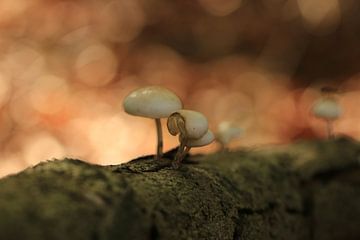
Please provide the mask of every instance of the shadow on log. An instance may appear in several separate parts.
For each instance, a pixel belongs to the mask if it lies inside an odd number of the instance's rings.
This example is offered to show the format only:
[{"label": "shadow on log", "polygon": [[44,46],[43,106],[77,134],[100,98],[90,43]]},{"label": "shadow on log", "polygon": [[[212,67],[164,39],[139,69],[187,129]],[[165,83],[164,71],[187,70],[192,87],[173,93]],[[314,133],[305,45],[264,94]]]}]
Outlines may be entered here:
[{"label": "shadow on log", "polygon": [[12,176],[0,180],[0,239],[13,240],[65,240],[172,239],[250,239],[259,240],[264,239],[309,240],[337,239],[360,240],[360,144],[348,139],[338,139],[330,141],[301,142],[293,145],[189,157],[193,164],[185,164],[178,170],[173,170],[168,159],[157,161],[145,157],[117,166],[102,166],[92,165],[78,160],[68,159],[45,162]]}]

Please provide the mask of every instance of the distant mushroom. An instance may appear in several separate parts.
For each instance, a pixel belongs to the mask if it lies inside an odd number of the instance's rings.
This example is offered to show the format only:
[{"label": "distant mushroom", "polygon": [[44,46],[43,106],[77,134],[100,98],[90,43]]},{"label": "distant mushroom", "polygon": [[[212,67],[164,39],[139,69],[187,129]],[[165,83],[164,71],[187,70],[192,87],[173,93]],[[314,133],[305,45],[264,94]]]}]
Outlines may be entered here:
[{"label": "distant mushroom", "polygon": [[180,164],[183,159],[182,158],[186,155],[183,155],[186,146],[193,141],[201,139],[208,131],[208,122],[205,116],[198,112],[190,110],[180,110],[170,115],[167,122],[167,126],[170,134],[175,136],[179,135],[180,146],[177,153],[175,157],[175,163]]},{"label": "distant mushroom", "polygon": [[236,123],[229,121],[223,121],[218,125],[218,129],[216,135],[216,140],[220,143],[221,147],[221,150],[224,151],[227,149],[229,143],[233,140],[240,137],[243,134],[244,130],[243,128],[239,127]]},{"label": "distant mushroom", "polygon": [[138,116],[155,119],[156,126],[157,132],[157,151],[156,158],[157,160],[161,159],[163,152],[163,141],[161,123],[160,119],[168,117],[172,113],[182,108],[182,103],[178,96],[169,90],[165,88],[157,86],[150,86],[135,90],[128,95],[124,100],[123,105],[124,109],[128,114]]},{"label": "distant mushroom", "polygon": [[315,103],[312,109],[313,114],[317,117],[325,120],[326,121],[326,125],[328,138],[332,138],[333,136],[333,122],[341,116],[342,112],[341,106],[338,103],[334,95],[337,91],[338,90],[331,88],[327,87],[323,87],[321,91],[323,96],[322,97],[322,98],[315,102]]}]

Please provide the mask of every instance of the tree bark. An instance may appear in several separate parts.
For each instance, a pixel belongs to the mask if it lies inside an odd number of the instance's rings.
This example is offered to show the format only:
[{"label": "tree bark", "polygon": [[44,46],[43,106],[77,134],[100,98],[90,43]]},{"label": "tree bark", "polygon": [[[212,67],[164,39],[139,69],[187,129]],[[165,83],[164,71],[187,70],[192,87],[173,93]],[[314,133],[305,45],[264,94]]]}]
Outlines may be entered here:
[{"label": "tree bark", "polygon": [[13,240],[51,240],[64,239],[68,240],[169,239],[252,239],[257,240],[266,239],[306,240],[339,239],[356,240],[360,239],[360,144],[351,140],[343,138],[334,140],[302,142],[287,146],[245,150],[207,155],[188,156],[186,163],[176,170],[172,169],[170,160],[173,156],[173,151],[164,154],[164,159],[157,161],[151,156],[137,159],[125,164],[114,166],[97,166],[75,159],[56,160],[45,162],[15,175],[0,180],[0,239]]}]

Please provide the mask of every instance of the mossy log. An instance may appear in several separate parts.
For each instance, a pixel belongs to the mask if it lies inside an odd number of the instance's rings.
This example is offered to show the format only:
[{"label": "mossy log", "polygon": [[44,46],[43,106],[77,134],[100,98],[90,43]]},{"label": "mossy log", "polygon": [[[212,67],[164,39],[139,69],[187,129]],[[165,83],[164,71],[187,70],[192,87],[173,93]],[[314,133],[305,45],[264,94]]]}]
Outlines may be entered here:
[{"label": "mossy log", "polygon": [[57,160],[45,162],[15,175],[0,180],[0,240],[63,240],[176,239],[252,239],[257,240],[266,239],[306,240],[339,239],[356,240],[360,239],[360,143],[344,138],[335,140],[303,142],[287,146],[219,153],[208,155],[188,156],[187,161],[180,169],[175,170],[171,168],[172,152],[167,153],[162,161],[156,161],[149,157],[140,158],[125,164],[114,166],[100,166],[73,159]]}]

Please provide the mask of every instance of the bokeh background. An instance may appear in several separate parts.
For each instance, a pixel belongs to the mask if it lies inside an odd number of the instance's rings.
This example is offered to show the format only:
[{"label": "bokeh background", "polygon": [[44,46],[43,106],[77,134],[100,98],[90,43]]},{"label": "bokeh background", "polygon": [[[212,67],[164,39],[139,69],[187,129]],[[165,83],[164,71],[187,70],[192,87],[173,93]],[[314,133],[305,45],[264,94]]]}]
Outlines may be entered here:
[{"label": "bokeh background", "polygon": [[[98,164],[117,164],[144,154],[155,153],[155,130],[153,121],[128,115],[123,112],[122,99],[133,89],[148,85],[162,85],[176,92],[183,100],[185,108],[201,111],[209,118],[211,128],[216,131],[217,125],[222,121],[233,121],[246,130],[243,137],[232,143],[232,147],[253,147],[271,144],[285,144],[302,139],[325,138],[325,123],[309,114],[312,103],[320,96],[319,90],[323,85],[339,88],[338,99],[344,110],[343,116],[335,124],[336,133],[350,136],[356,139],[360,139],[360,46],[360,1],[353,0],[126,0],[0,0],[0,176],[16,172],[47,159],[67,157],[74,157]],[[177,146],[177,139],[165,133],[165,150]],[[197,151],[213,151],[217,149],[216,143]]]}]

